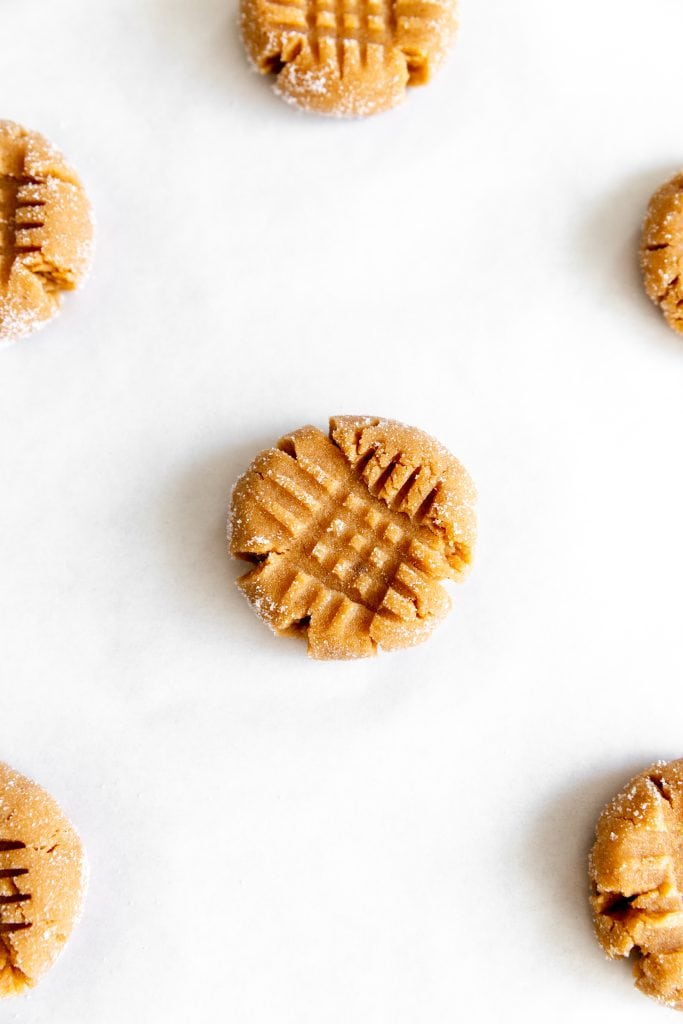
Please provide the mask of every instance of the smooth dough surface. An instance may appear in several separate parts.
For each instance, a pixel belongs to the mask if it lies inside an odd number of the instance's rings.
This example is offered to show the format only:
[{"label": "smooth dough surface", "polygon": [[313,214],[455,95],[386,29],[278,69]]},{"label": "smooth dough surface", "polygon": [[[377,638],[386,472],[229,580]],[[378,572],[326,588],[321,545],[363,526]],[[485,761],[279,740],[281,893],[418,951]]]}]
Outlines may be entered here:
[{"label": "smooth dough surface", "polygon": [[262,73],[275,75],[275,91],[292,104],[309,111],[346,116],[364,116],[390,109],[403,99],[407,87],[426,83],[445,57],[457,30],[456,0],[246,0],[242,0],[241,27],[246,51],[254,67]]},{"label": "smooth dough surface", "polygon": [[80,913],[86,881],[83,850],[79,837],[55,801],[43,788],[0,761],[0,997],[14,995],[35,984],[60,953]]},{"label": "smooth dough surface", "polygon": [[90,204],[79,179],[58,151],[40,134],[29,131],[10,121],[0,121],[0,342],[7,342],[29,334],[43,325],[59,311],[62,291],[75,289],[85,277],[90,264],[93,230]]},{"label": "smooth dough surface", "polygon": [[603,811],[597,826],[595,843],[590,857],[591,901],[597,937],[610,959],[635,954],[633,966],[636,986],[644,993],[673,1008],[683,1010],[683,759],[668,763],[659,762],[633,778]]},{"label": "smooth dough surface", "polygon": [[256,563],[237,583],[258,613],[279,634],[306,634],[309,654],[322,659],[363,657],[374,654],[379,646],[388,651],[422,642],[451,605],[440,581],[459,578],[470,563],[475,534],[474,487],[464,468],[442,445],[421,431],[390,420],[344,416],[331,418],[329,435],[310,425],[281,438],[275,447],[260,453],[234,487],[230,521],[232,555]]}]

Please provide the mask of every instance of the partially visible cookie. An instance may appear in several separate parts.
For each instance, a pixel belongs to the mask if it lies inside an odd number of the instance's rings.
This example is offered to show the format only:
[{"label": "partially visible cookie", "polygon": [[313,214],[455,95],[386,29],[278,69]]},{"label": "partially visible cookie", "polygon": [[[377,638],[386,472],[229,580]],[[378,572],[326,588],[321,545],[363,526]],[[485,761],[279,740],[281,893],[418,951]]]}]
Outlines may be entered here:
[{"label": "partially visible cookie", "polygon": [[365,657],[381,649],[390,650],[419,644],[446,613],[451,603],[440,581],[460,578],[470,562],[475,535],[474,488],[466,470],[443,446],[422,431],[390,420],[345,416],[331,418],[329,436],[309,425],[281,438],[275,447],[260,453],[234,487],[230,520],[232,554],[255,564],[237,583],[261,617],[279,634],[305,634],[310,656],[323,659]]},{"label": "partially visible cookie", "polygon": [[35,984],[60,953],[80,912],[85,886],[85,874],[83,848],[77,834],[52,797],[38,785],[0,762],[0,997],[14,995]]},{"label": "partially visible cookie", "polygon": [[678,332],[683,332],[683,172],[675,176],[656,191],[650,200],[643,228],[640,250],[640,258],[646,292],[653,302],[659,306],[670,326]]},{"label": "partially visible cookie", "polygon": [[80,180],[61,155],[41,134],[29,131],[10,121],[0,121],[0,341],[10,341],[29,334],[52,318],[59,310],[62,291],[75,289],[82,282],[89,266],[93,231],[90,205]]},{"label": "partially visible cookie", "polygon": [[683,759],[668,763],[658,762],[632,779],[604,810],[597,825],[595,842],[590,858],[591,902],[597,936],[609,958],[626,957],[635,952],[633,967],[636,985],[642,992],[671,1007],[683,1010]]},{"label": "partially visible cookie", "polygon": [[326,114],[364,116],[390,109],[403,99],[407,87],[426,83],[445,57],[456,31],[456,0],[242,0],[241,28],[247,54],[258,71],[275,76],[275,89],[284,99],[305,110]]}]

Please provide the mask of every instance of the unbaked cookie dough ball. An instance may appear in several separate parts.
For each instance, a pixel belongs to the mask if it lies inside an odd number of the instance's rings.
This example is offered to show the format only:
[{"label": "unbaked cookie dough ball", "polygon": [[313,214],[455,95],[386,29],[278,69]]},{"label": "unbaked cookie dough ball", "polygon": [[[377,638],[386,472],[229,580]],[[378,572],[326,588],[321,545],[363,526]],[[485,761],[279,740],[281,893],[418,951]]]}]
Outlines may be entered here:
[{"label": "unbaked cookie dough ball", "polygon": [[34,985],[52,964],[64,946],[79,915],[84,895],[86,875],[83,849],[79,837],[53,798],[36,784],[0,761],[0,997],[15,995]]},{"label": "unbaked cookie dough ball", "polygon": [[61,155],[43,136],[9,121],[0,121],[0,343],[12,341],[29,334],[45,324],[60,310],[61,292],[77,288],[86,275],[90,263],[93,229],[90,205],[80,180]]},{"label": "unbaked cookie dough ball", "polygon": [[422,431],[395,421],[370,417],[332,416],[328,433],[307,425],[278,440],[275,446],[259,454],[235,485],[230,516],[231,554],[252,563],[252,568],[237,583],[255,610],[277,634],[306,636],[310,656],[320,659],[348,659],[411,646],[424,641],[451,606],[441,580],[462,578],[471,560],[475,536],[475,489],[465,469],[439,442]]},{"label": "unbaked cookie dough ball", "polygon": [[683,172],[678,174],[658,189],[651,198],[644,223],[640,248],[640,259],[646,293],[659,306],[668,323],[675,331],[683,333]]},{"label": "unbaked cookie dough ball", "polygon": [[642,992],[671,1007],[683,1010],[683,759],[668,763],[659,762],[634,777],[604,809],[598,822],[595,841],[590,858],[591,902],[597,936],[609,958],[633,956],[635,983]]},{"label": "unbaked cookie dough ball", "polygon": [[404,98],[407,88],[426,83],[445,57],[456,32],[456,0],[287,0],[281,3],[270,0],[242,0],[241,30],[248,57],[258,72],[273,75],[275,91],[291,104],[308,111],[344,116],[366,116],[392,108]]}]

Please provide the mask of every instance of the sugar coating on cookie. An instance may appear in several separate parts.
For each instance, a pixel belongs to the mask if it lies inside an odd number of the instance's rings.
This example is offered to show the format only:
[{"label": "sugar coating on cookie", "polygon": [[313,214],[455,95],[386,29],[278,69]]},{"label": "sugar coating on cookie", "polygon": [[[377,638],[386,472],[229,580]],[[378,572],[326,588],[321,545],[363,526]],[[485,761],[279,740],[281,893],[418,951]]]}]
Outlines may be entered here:
[{"label": "sugar coating on cookie", "polygon": [[441,581],[460,578],[470,563],[475,536],[474,487],[464,467],[441,445],[426,433],[395,421],[366,417],[341,416],[330,419],[329,435],[308,425],[280,439],[276,446],[260,453],[234,487],[229,525],[231,554],[256,564],[237,584],[262,618],[279,634],[306,635],[309,655],[322,659],[356,658],[423,642],[451,605]]},{"label": "sugar coating on cookie", "polygon": [[404,98],[407,87],[426,83],[445,57],[457,29],[456,0],[260,0],[242,0],[241,27],[246,51],[254,67],[262,73],[275,75],[275,91],[289,102],[307,111],[346,116],[366,116],[390,109]]},{"label": "sugar coating on cookie", "polygon": [[675,331],[683,333],[683,172],[675,176],[656,191],[650,201],[643,228],[640,249],[640,260],[646,292],[653,302],[659,306],[668,323]]},{"label": "sugar coating on cookie", "polygon": [[90,204],[78,178],[59,152],[40,134],[29,131],[10,121],[0,121],[0,342],[8,342],[29,334],[49,321],[59,310],[62,291],[76,289],[86,275],[90,262],[93,230]]},{"label": "sugar coating on cookie", "polygon": [[644,993],[673,1008],[683,1010],[683,759],[668,763],[658,762],[632,779],[604,810],[597,825],[595,842],[590,857],[591,902],[597,937],[610,959],[635,954],[633,966],[636,986]]},{"label": "sugar coating on cookie", "polygon": [[60,953],[80,913],[86,881],[83,850],[79,837],[52,797],[41,787],[0,762],[0,997],[14,995],[35,984]]}]

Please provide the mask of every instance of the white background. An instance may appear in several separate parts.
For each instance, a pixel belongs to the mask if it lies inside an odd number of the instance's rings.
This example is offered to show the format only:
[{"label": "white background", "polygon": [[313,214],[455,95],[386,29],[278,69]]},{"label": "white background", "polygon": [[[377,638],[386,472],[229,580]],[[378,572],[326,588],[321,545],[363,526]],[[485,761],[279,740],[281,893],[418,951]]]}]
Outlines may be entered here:
[{"label": "white background", "polygon": [[[0,352],[0,616],[3,705],[0,756],[51,790],[85,837],[93,875],[84,917],[61,960],[33,993],[1,1006],[0,1019],[23,1024],[224,1021],[234,1024],[441,1024],[445,1022],[641,1022],[673,1016],[632,989],[628,964],[607,963],[593,938],[586,902],[585,860],[596,816],[609,795],[651,760],[682,755],[683,347],[641,292],[636,255],[638,229],[650,192],[681,164],[681,0],[464,1],[459,42],[442,74],[393,113],[358,123],[297,114],[243,61],[231,4],[216,0],[0,0],[1,115],[47,133],[81,173],[97,210],[97,253],[92,279],[45,331]],[[313,663],[297,641],[276,639],[254,616],[231,582],[242,569],[225,556],[224,524],[231,485],[253,456],[287,430],[340,413],[378,414],[421,426],[444,442],[469,468],[480,490],[480,538],[473,574],[454,594],[453,613],[424,647],[357,663]]]}]

